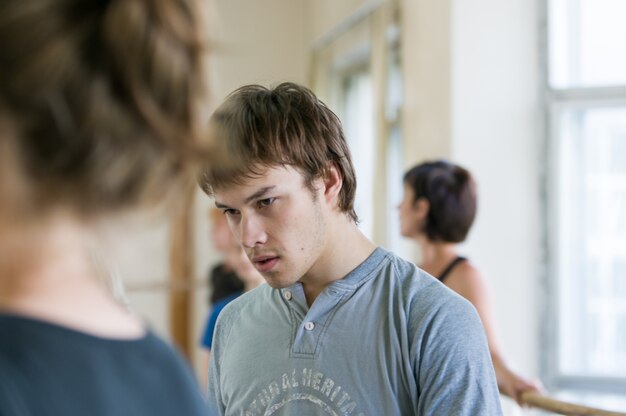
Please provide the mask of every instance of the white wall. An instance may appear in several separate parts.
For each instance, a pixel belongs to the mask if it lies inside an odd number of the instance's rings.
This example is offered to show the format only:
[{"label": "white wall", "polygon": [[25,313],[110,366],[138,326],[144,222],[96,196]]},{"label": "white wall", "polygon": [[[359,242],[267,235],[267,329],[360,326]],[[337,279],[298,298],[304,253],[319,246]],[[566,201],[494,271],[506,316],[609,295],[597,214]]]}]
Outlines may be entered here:
[{"label": "white wall", "polygon": [[539,350],[539,293],[540,242],[539,199],[540,121],[538,43],[539,24],[537,2],[525,0],[479,0],[471,2],[455,1],[452,8],[452,159],[464,165],[475,174],[479,189],[479,206],[478,217],[464,250],[485,274],[493,293],[497,332],[504,353],[517,369],[530,376],[538,376]]},{"label": "white wall", "polygon": [[451,149],[451,88],[451,34],[451,7],[450,0],[402,0],[403,15],[401,21],[402,28],[401,55],[403,70],[404,85],[403,130],[405,158],[408,167],[423,160],[450,155]]},{"label": "white wall", "polygon": [[[168,294],[164,290],[142,289],[137,289],[168,281],[169,265],[169,222],[167,216],[143,212],[139,222],[134,216],[118,224],[108,225],[104,232],[104,241],[102,251],[98,256],[97,262],[102,263],[104,275],[119,279],[123,282],[124,294],[114,293],[135,312],[148,321],[154,331],[163,336],[169,336]],[[120,238],[114,237],[124,236],[123,242]],[[111,239],[106,238],[110,233]]]},{"label": "white wall", "polygon": [[305,42],[305,19],[304,2],[289,0],[213,0],[213,12],[211,17],[214,23],[213,34],[215,46],[212,52],[212,94],[218,103],[231,91],[245,84],[258,83],[268,86],[282,81],[306,82],[308,51]]},{"label": "white wall", "polygon": [[340,1],[334,0],[320,0],[310,1],[302,0],[304,5],[307,17],[305,28],[307,39],[307,44],[311,45],[315,42],[319,41],[346,21],[357,11],[366,8],[371,4],[380,3],[380,0],[344,0]]}]

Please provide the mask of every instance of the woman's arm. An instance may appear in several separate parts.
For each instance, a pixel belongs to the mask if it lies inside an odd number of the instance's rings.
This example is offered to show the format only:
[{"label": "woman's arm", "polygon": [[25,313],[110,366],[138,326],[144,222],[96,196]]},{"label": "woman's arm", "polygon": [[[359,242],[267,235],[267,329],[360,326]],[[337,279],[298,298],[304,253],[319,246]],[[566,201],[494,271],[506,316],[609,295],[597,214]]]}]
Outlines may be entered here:
[{"label": "woman's arm", "polygon": [[479,271],[468,261],[464,261],[453,270],[445,282],[447,286],[471,302],[477,310],[485,330],[500,392],[514,399],[519,405],[523,405],[522,393],[526,391],[541,391],[541,384],[530,380],[521,376],[508,367],[500,350],[494,328],[489,289]]}]

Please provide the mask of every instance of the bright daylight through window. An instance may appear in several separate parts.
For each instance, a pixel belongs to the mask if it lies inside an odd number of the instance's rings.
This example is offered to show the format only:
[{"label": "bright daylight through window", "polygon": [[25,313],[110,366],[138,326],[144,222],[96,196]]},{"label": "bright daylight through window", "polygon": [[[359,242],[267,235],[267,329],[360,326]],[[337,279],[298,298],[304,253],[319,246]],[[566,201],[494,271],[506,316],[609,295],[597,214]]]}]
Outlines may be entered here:
[{"label": "bright daylight through window", "polygon": [[558,386],[566,388],[578,387],[610,392],[625,391],[626,383],[626,23],[626,0],[546,0],[548,16],[547,47],[548,153],[546,170],[549,184],[547,191],[547,233],[551,298],[556,309],[554,316],[554,348],[546,361],[550,367],[550,377]]}]

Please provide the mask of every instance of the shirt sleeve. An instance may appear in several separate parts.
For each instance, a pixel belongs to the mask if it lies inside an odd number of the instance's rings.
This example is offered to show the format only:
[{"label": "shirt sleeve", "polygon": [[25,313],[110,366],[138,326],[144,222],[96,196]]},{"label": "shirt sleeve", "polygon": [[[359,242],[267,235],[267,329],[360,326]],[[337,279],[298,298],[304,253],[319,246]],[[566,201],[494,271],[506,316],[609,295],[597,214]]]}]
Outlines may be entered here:
[{"label": "shirt sleeve", "polygon": [[499,393],[483,327],[477,313],[471,304],[456,294],[442,292],[431,298],[442,300],[437,303],[431,303],[427,312],[420,311],[415,319],[411,319],[414,330],[412,350],[414,355],[413,367],[419,391],[418,414],[429,415],[502,415]]},{"label": "shirt sleeve", "polygon": [[239,313],[230,308],[223,309],[227,302],[220,307],[220,309],[216,315],[216,320],[211,353],[208,372],[208,383],[207,400],[210,412],[209,415],[223,416],[226,412],[226,404],[221,387],[223,382],[221,368],[221,364],[224,352],[228,349],[228,337],[233,326],[233,320]]},{"label": "shirt sleeve", "polygon": [[215,330],[218,317],[226,305],[238,297],[241,293],[236,293],[225,298],[218,300],[213,307],[205,328],[201,342],[202,346],[210,350],[212,347]]}]

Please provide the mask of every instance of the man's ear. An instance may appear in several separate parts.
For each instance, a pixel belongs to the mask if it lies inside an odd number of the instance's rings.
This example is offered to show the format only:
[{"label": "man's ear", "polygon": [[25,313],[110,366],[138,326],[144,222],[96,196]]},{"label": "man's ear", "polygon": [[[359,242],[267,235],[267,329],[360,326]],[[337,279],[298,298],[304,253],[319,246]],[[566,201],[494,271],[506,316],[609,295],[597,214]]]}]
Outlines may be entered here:
[{"label": "man's ear", "polygon": [[326,172],[324,178],[324,196],[326,201],[330,202],[337,201],[343,184],[343,178],[340,172],[334,163],[329,166]]}]

